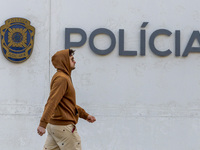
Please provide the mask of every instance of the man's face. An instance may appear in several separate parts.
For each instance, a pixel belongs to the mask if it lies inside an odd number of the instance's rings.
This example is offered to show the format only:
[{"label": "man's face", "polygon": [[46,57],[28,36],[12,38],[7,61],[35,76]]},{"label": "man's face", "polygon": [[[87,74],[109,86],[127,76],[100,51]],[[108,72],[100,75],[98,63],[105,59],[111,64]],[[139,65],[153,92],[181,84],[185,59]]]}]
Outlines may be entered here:
[{"label": "man's face", "polygon": [[70,56],[70,66],[73,71],[75,68],[76,61],[74,60],[74,56]]}]

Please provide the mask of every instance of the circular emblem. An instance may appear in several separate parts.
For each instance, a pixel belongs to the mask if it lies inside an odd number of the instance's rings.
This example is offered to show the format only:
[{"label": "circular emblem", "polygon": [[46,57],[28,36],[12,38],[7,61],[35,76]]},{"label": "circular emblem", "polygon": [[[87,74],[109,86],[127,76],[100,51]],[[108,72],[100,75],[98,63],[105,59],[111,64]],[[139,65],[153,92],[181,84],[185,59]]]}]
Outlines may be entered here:
[{"label": "circular emblem", "polygon": [[29,58],[33,50],[35,28],[30,25],[30,21],[27,20],[22,18],[12,18],[7,20],[6,19],[5,23],[6,24],[1,27],[1,37],[2,51],[4,55],[9,61],[19,63],[19,62],[23,62]]},{"label": "circular emblem", "polygon": [[12,37],[13,42],[18,43],[20,43],[23,39],[23,35],[19,32],[17,32],[13,34]]}]

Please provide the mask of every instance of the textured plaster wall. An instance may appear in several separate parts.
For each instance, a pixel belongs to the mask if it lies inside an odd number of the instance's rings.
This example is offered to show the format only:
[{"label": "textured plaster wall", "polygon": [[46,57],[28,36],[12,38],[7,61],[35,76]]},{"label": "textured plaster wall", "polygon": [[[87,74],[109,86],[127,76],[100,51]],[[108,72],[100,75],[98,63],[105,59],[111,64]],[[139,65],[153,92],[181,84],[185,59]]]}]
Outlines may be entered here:
[{"label": "textured plaster wall", "polygon": [[31,21],[31,25],[35,27],[36,29],[34,48],[33,52],[30,58],[26,61],[24,63],[16,64],[10,62],[4,57],[1,51],[0,58],[0,91],[1,95],[0,100],[0,149],[3,150],[37,150],[42,149],[42,144],[45,139],[45,137],[40,138],[37,134],[36,130],[38,125],[39,118],[43,110],[42,110],[48,94],[49,88],[49,35],[50,31],[49,27],[50,9],[50,1],[46,0],[9,0],[5,1],[1,0],[0,19],[0,24],[3,25],[7,19],[14,17],[20,17],[25,18]]},{"label": "textured plaster wall", "polygon": [[[31,56],[26,62],[19,64],[14,64],[7,61],[1,53],[0,58],[0,89],[1,93],[0,104],[0,118],[1,122],[0,129],[0,149],[11,150],[37,150],[42,149],[46,135],[41,137],[36,134],[36,130],[43,110],[44,105],[48,97],[50,80],[55,71],[50,61],[52,55],[58,50],[64,49],[64,34],[65,28],[82,28],[87,34],[87,38],[96,28],[106,28],[111,30],[115,35],[117,42],[114,51],[108,55],[104,56],[100,56],[95,54],[91,51],[87,40],[84,46],[76,48],[75,58],[77,62],[76,70],[72,73],[74,85],[76,89],[77,99],[77,103],[84,108],[88,112],[96,116],[97,122],[92,125],[80,119],[77,127],[82,140],[82,146],[84,150],[177,150],[199,150],[200,146],[200,98],[199,94],[200,88],[200,66],[199,64],[200,54],[196,53],[192,53],[187,57],[175,57],[175,30],[181,30],[181,54],[182,54],[193,31],[200,29],[199,10],[199,6],[200,2],[196,0],[189,1],[155,0],[151,1],[145,0],[136,1],[128,0],[103,0],[99,1],[85,0],[74,1],[66,0],[9,0],[7,1],[2,1],[3,6],[0,10],[0,25],[3,25],[6,19],[14,17],[22,17],[30,20],[32,25],[36,28],[36,32],[34,50]],[[148,45],[148,41],[150,36],[156,29],[169,29],[172,33],[171,37],[163,36],[159,36],[155,41],[156,47],[161,50],[171,49],[172,55],[165,57],[159,57],[153,54]],[[127,57],[118,55],[118,39],[119,29],[125,29],[125,49],[138,51],[138,56]],[[149,22],[146,28],[146,56],[139,56],[140,42],[140,27],[143,22]],[[106,49],[110,44],[110,39],[105,35],[100,35],[95,38],[95,46],[101,49]],[[79,41],[81,36],[73,35],[71,37],[73,41]],[[193,44],[199,46],[198,41]]]}]

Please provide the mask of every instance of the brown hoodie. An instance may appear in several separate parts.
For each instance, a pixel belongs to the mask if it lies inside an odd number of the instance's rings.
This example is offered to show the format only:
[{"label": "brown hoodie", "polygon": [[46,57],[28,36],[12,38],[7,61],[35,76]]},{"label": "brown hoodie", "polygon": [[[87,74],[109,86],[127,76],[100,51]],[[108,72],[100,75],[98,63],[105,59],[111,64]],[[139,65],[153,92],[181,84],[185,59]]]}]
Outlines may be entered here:
[{"label": "brown hoodie", "polygon": [[50,90],[50,94],[46,104],[44,110],[42,117],[40,121],[40,126],[46,128],[47,124],[50,123],[56,125],[61,125],[76,124],[78,121],[78,117],[85,119],[87,118],[88,114],[80,106],[76,105],[76,101],[75,92],[71,79],[71,71],[69,56],[69,51],[67,48],[66,50],[58,51],[52,58],[52,62],[57,71],[52,78],[51,83]]}]

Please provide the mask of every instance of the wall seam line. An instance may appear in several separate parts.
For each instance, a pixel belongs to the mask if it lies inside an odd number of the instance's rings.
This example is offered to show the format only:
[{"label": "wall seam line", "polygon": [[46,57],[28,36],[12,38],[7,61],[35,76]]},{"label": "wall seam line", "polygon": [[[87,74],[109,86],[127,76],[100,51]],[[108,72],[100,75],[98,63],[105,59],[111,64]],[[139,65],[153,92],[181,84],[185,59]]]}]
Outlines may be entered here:
[{"label": "wall seam line", "polygon": [[51,57],[50,57],[51,43],[51,4],[52,0],[50,0],[49,11],[50,15],[49,16],[49,77],[48,81],[50,85],[50,71],[51,73],[50,69]]}]

